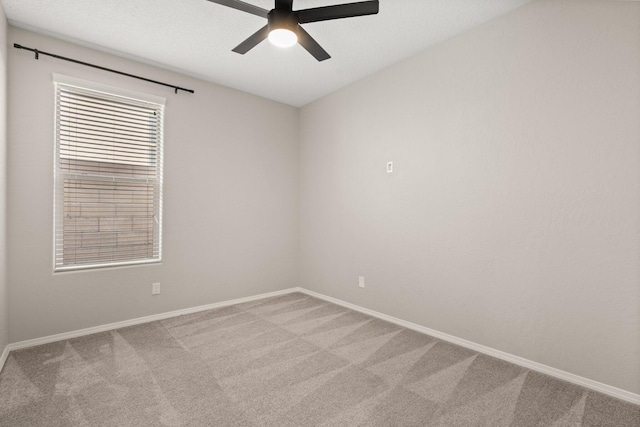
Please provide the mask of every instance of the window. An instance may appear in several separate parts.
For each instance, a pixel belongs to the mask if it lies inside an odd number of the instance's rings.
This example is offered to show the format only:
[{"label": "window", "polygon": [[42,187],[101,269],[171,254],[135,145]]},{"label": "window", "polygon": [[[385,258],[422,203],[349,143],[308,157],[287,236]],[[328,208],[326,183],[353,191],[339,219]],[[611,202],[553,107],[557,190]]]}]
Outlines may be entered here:
[{"label": "window", "polygon": [[164,99],[129,93],[56,75],[54,79],[56,91],[55,126],[54,271],[155,262],[161,261],[162,219],[162,160]]}]

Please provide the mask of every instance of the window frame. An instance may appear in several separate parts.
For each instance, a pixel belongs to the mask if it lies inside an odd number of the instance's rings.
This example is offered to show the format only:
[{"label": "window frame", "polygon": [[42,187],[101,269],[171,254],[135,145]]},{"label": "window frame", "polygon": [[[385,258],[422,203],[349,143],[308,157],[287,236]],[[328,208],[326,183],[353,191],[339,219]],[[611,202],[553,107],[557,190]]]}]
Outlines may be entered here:
[{"label": "window frame", "polygon": [[[53,179],[53,272],[56,273],[139,265],[158,264],[162,263],[163,255],[163,191],[164,157],[164,111],[166,103],[165,98],[58,74],[53,72],[54,102],[53,135],[54,133]],[[156,177],[154,181],[157,187],[157,216],[157,258],[154,253],[150,258],[80,264],[70,264],[58,263],[58,257],[63,254],[63,248],[58,253],[59,236],[63,236],[63,222],[58,223],[64,215],[64,200],[58,200],[60,195],[64,198],[64,191],[59,189],[60,181],[71,175],[80,177],[84,174],[65,173],[60,170],[60,137],[58,117],[59,93],[57,88],[61,85],[72,90],[75,88],[79,91],[89,91],[108,99],[120,98],[124,101],[130,100],[132,105],[149,104],[155,106],[160,113],[156,152]],[[144,178],[117,178],[118,182],[132,181],[138,183],[145,182]],[[96,176],[92,174],[90,179],[95,180]],[[145,183],[150,183],[148,178]],[[116,178],[112,177],[114,183]]]}]

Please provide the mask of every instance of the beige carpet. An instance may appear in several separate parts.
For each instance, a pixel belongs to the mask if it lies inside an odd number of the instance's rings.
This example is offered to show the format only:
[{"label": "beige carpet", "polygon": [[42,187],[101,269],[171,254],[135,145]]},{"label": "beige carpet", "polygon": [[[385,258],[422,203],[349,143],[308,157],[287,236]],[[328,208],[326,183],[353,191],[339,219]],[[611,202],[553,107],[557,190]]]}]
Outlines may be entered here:
[{"label": "beige carpet", "polygon": [[0,426],[459,426],[640,426],[640,407],[635,406],[335,305],[296,293],[12,352],[0,376]]}]

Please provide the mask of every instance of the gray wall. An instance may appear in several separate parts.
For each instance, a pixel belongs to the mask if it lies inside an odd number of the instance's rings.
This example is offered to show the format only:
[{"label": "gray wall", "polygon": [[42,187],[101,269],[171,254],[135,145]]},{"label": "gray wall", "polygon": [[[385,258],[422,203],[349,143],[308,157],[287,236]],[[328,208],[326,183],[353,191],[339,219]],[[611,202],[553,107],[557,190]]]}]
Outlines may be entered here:
[{"label": "gray wall", "polygon": [[[195,94],[175,93],[170,89],[42,56],[36,61],[31,53],[14,49],[9,50],[8,221],[9,263],[11,342],[19,341],[119,321],[297,286],[298,200],[297,109],[226,88],[11,27],[8,41],[195,89]],[[164,259],[163,264],[52,274],[53,116],[54,98],[52,72],[155,95],[166,97],[164,183]],[[161,282],[162,295],[151,297],[151,282]]]},{"label": "gray wall", "polygon": [[2,5],[0,3],[0,355],[3,352],[8,342],[9,332],[8,297],[7,273],[6,222],[6,196],[7,192],[6,179],[7,164],[6,159],[7,143],[6,126],[7,110],[6,106],[7,90],[7,24],[6,19]]},{"label": "gray wall", "polygon": [[[300,286],[635,393],[640,393],[640,24],[640,2],[546,0],[534,2],[300,109]],[[385,172],[386,161],[395,161],[395,173]],[[366,278],[366,289],[356,286],[359,274]]]}]

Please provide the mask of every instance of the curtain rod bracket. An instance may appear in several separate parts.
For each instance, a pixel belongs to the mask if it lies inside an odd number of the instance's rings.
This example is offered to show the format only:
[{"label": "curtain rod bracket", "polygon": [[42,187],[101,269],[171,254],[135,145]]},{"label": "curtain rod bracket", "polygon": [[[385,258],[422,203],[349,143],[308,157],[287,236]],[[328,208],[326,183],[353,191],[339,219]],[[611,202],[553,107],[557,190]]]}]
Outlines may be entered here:
[{"label": "curtain rod bracket", "polygon": [[128,73],[93,64],[58,55],[23,46],[14,42],[13,47],[17,49],[22,49],[34,52],[36,61],[38,60],[40,55],[46,55],[55,58],[98,69],[133,78],[168,87],[173,88],[176,95],[179,90],[191,93],[195,93],[195,90],[184,88],[174,85],[154,80]]}]

